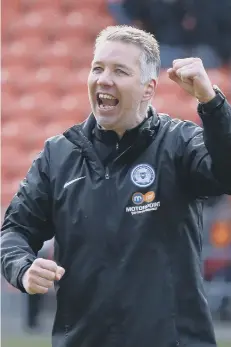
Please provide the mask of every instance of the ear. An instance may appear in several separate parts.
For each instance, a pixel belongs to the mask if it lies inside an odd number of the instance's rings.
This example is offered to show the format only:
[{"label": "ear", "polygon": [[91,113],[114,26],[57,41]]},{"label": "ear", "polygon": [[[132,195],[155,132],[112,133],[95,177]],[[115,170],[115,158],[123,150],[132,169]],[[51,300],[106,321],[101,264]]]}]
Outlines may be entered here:
[{"label": "ear", "polygon": [[152,80],[145,85],[143,99],[142,101],[147,101],[151,100],[155,93],[156,85],[157,85],[157,81],[153,79],[154,80]]}]

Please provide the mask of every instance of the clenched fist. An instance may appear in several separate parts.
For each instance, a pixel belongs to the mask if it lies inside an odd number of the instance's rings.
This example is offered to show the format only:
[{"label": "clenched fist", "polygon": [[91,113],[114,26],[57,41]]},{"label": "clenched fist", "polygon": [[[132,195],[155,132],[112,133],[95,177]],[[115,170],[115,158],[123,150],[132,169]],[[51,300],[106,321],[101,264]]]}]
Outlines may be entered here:
[{"label": "clenched fist", "polygon": [[206,103],[213,99],[216,95],[211,82],[204,67],[201,58],[186,58],[184,59],[178,59],[173,61],[173,66],[167,71],[170,79],[177,83],[181,87],[190,94],[198,99],[198,101],[202,103]]},{"label": "clenched fist", "polygon": [[48,292],[48,289],[52,287],[54,281],[61,279],[65,272],[63,268],[59,266],[53,261],[41,258],[37,258],[23,276],[22,281],[24,288],[28,294],[44,294]]}]

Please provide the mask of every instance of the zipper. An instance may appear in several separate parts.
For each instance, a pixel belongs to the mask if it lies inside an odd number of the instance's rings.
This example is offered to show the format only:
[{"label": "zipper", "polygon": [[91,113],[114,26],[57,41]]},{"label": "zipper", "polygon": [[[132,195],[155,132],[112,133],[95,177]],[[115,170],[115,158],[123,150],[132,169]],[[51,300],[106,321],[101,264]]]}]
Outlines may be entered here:
[{"label": "zipper", "polygon": [[117,141],[116,146],[116,150],[120,149],[119,148],[119,143]]},{"label": "zipper", "polygon": [[109,169],[107,166],[105,169],[105,179],[109,179],[110,177],[109,173]]}]

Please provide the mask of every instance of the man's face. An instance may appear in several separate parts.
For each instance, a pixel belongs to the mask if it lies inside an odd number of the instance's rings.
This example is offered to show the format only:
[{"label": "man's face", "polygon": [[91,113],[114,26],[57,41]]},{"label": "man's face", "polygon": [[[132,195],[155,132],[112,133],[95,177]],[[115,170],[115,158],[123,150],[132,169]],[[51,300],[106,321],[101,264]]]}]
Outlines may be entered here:
[{"label": "man's face", "polygon": [[109,41],[100,45],[96,51],[89,76],[88,81],[88,85],[89,97],[92,109],[96,119],[99,124],[106,129],[117,130],[125,130],[136,125],[136,119],[140,117],[140,113],[143,112],[142,105],[147,102],[147,91],[150,87],[141,84],[140,56],[141,50],[133,44],[127,44],[120,42],[114,42]]}]

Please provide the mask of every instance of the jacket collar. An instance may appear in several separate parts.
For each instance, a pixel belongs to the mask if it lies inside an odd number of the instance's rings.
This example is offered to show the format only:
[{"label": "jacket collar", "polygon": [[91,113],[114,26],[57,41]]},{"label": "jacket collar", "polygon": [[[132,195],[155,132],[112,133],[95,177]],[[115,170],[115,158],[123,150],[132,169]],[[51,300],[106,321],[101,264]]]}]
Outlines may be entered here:
[{"label": "jacket collar", "polygon": [[[62,134],[71,142],[81,146],[82,140],[91,142],[92,134],[95,129],[96,129],[97,125],[96,120],[92,112],[85,121],[70,128]],[[157,132],[159,127],[159,118],[155,110],[151,105],[148,110],[148,116],[141,124],[134,128],[125,132],[125,134],[133,133],[137,132],[138,137],[141,133],[149,134],[153,134]],[[113,131],[108,131],[97,129],[97,136],[107,136]]]},{"label": "jacket collar", "polygon": [[[75,145],[76,149],[81,152],[83,156],[87,158],[91,166],[95,173],[101,177],[105,176],[105,169],[96,152],[93,147],[91,140],[92,132],[96,125],[96,121],[94,116],[92,113],[84,122],[76,125],[72,127],[63,133],[67,140],[71,142]],[[151,106],[148,111],[148,118],[140,125],[137,137],[137,141],[132,145],[123,153],[118,157],[117,157],[115,161],[117,165],[126,163],[128,165],[132,163],[139,154],[147,148],[151,143],[154,139],[158,131],[160,122],[157,114],[155,110]]]}]

